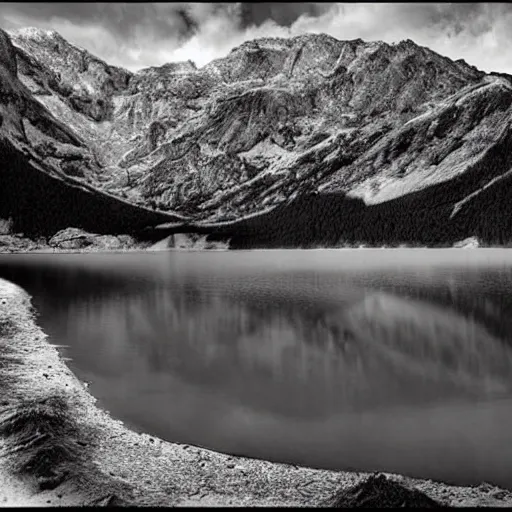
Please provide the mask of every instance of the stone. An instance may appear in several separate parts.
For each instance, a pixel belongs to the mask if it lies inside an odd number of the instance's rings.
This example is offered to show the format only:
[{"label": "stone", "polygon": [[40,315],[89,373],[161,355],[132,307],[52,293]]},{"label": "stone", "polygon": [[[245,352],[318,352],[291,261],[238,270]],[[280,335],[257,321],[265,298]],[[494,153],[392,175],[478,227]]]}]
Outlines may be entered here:
[{"label": "stone", "polygon": [[468,238],[458,242],[454,243],[453,247],[456,248],[460,248],[469,249],[478,248],[480,245],[479,241],[477,237],[470,237]]},{"label": "stone", "polygon": [[86,232],[77,228],[67,228],[55,234],[48,242],[51,247],[59,249],[76,250],[118,250],[127,249],[135,247],[136,242],[133,238],[127,235],[121,235],[117,236],[111,235],[100,235]]}]

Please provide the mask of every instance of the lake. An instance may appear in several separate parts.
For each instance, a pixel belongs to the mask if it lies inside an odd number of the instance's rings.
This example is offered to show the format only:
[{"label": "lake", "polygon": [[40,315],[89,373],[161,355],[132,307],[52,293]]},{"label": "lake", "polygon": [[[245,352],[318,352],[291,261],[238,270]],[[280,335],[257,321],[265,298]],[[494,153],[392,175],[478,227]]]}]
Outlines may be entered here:
[{"label": "lake", "polygon": [[54,344],[68,345],[60,350],[77,376],[90,383],[89,390],[110,413],[134,429],[176,442],[198,445],[223,452],[328,469],[395,472],[461,484],[489,482],[512,489],[512,250],[493,249],[460,250],[440,249],[349,250],[116,253],[100,254],[0,254],[0,276],[23,286],[32,296],[39,315],[37,320]]}]

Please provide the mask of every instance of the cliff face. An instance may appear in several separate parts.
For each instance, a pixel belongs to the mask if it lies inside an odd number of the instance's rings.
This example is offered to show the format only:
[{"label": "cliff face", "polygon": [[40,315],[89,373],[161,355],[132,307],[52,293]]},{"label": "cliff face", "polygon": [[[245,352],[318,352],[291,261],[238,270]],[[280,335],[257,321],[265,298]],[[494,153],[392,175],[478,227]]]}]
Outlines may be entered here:
[{"label": "cliff face", "polygon": [[[512,78],[505,75],[486,74],[460,60],[454,62],[408,40],[392,45],[380,42],[340,41],[325,35],[308,35],[285,39],[261,39],[242,44],[225,57],[198,69],[190,62],[174,63],[133,73],[109,65],[50,31],[23,29],[9,35],[16,49],[3,50],[6,74],[20,78],[16,83],[34,112],[25,127],[25,138],[39,159],[65,175],[135,204],[183,215],[194,221],[216,222],[241,219],[249,215],[265,213],[314,192],[347,195],[365,200],[366,205],[380,205],[457,179],[465,193],[450,205],[458,212],[480,200],[481,193],[505,178],[509,169]],[[0,128],[1,133],[9,129],[23,133],[14,120]],[[11,106],[13,120],[19,115],[20,106]]]},{"label": "cliff face", "polygon": [[[0,218],[11,218],[14,223],[14,229],[32,235],[48,235],[70,226],[80,227],[101,233],[127,233],[163,222],[171,222],[182,218],[173,215],[155,211],[129,203],[121,198],[97,189],[96,178],[101,169],[94,150],[80,134],[74,130],[55,111],[55,115],[38,100],[39,96],[28,86],[35,87],[27,80],[20,80],[29,61],[34,63],[34,77],[36,72],[46,73],[45,78],[51,81],[52,74],[30,57],[23,61],[6,32],[0,32]],[[40,81],[45,87],[47,82]]]}]

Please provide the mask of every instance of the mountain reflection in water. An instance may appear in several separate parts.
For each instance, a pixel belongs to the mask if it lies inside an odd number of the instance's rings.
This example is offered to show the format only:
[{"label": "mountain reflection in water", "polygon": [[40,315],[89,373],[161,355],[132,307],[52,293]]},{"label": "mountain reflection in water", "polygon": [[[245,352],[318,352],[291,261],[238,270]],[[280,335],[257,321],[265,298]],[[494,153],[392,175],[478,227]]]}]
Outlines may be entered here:
[{"label": "mountain reflection in water", "polygon": [[[117,417],[138,428],[170,440],[197,444],[234,453],[331,468],[395,471],[464,483],[485,479],[509,487],[511,465],[512,413],[508,403],[512,390],[512,346],[502,330],[509,305],[505,288],[511,282],[509,267],[463,268],[416,267],[407,269],[355,269],[309,266],[287,269],[265,264],[280,256],[271,251],[243,268],[219,265],[205,269],[198,256],[160,255],[140,256],[145,263],[118,255],[102,264],[83,255],[65,263],[34,258],[9,262],[0,257],[0,275],[19,283],[30,292],[40,313],[39,321],[53,342],[70,345],[65,354],[72,358],[71,367],[82,378],[91,381],[91,392]],[[159,271],[163,258],[167,262],[165,273]]]}]

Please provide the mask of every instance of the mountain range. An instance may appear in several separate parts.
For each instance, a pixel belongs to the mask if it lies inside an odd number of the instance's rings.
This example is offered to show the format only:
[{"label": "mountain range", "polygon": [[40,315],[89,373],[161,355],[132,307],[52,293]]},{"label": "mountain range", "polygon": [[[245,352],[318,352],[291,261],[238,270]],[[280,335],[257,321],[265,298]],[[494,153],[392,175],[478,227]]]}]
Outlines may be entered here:
[{"label": "mountain range", "polygon": [[128,234],[139,240],[172,240],[182,232],[229,244],[229,248],[374,246],[448,246],[471,236],[488,245],[507,245],[512,239],[512,75],[483,72],[461,60],[453,61],[407,39],[396,44],[358,40],[342,41],[320,33],[287,38],[263,38],[241,44],[225,57],[198,68],[190,61],[143,69],[135,73],[112,66],[52,31],[30,28],[0,34],[0,218],[11,220],[14,231],[46,240],[68,227],[102,235]]}]

